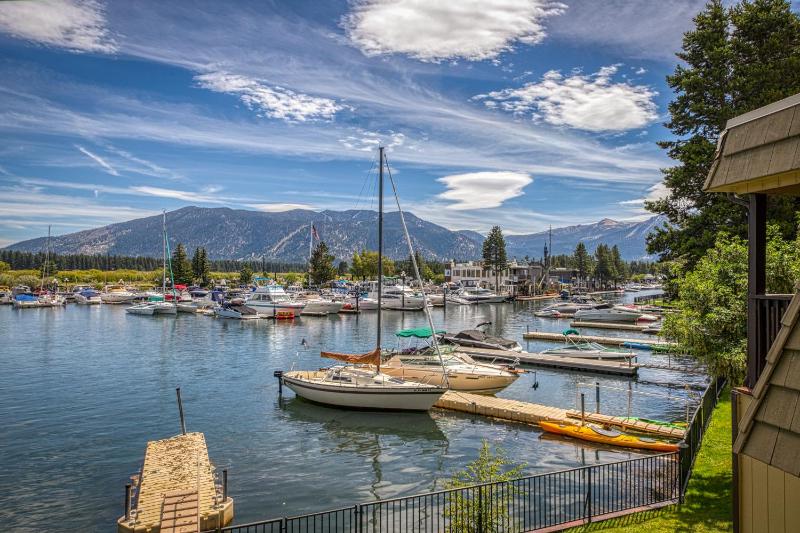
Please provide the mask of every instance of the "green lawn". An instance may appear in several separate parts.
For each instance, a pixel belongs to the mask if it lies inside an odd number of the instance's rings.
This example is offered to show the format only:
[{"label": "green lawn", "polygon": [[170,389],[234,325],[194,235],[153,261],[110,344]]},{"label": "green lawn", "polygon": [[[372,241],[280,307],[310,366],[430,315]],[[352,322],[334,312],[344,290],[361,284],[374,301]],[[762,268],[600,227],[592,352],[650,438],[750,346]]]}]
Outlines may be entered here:
[{"label": "green lawn", "polygon": [[704,533],[732,531],[731,413],[730,392],[727,388],[721,395],[699,452],[686,494],[684,504],[662,508],[660,510],[638,513],[615,519],[571,529],[572,533],[588,531],[609,531],[633,533],[668,533],[679,532]]}]

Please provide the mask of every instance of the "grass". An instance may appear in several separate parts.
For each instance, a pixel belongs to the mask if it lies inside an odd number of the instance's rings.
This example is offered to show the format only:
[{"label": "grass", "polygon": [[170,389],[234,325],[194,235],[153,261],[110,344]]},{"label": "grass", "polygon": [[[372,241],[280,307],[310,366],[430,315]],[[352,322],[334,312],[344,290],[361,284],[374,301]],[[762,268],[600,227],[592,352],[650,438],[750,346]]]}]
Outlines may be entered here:
[{"label": "grass", "polygon": [[570,529],[570,533],[605,531],[611,531],[623,533],[704,533],[732,531],[731,407],[730,402],[730,393],[727,388],[721,395],[719,403],[713,414],[708,430],[703,440],[687,490],[684,504],[667,507],[657,510],[638,513],[619,518]]}]

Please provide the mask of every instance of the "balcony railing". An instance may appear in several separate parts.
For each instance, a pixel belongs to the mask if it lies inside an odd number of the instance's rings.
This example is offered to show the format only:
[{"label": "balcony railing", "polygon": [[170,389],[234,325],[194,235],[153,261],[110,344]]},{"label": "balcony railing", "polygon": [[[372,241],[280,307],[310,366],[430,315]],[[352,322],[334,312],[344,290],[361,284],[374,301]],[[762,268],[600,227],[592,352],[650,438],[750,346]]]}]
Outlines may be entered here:
[{"label": "balcony railing", "polygon": [[752,389],[766,364],[766,356],[781,327],[781,320],[793,295],[785,294],[766,294],[750,296],[751,315],[752,319],[748,324],[748,351],[748,369],[745,385]]}]

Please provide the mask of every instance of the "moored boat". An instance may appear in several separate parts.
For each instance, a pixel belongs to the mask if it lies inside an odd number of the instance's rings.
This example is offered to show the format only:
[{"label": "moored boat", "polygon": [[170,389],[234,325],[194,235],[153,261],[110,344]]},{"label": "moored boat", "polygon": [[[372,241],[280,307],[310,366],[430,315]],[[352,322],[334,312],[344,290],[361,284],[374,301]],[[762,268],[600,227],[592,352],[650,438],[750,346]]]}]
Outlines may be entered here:
[{"label": "moored boat", "polygon": [[76,304],[81,305],[94,305],[101,304],[102,300],[99,292],[93,289],[89,288],[85,288],[78,292],[74,292],[74,300]]},{"label": "moored boat", "polygon": [[469,330],[464,330],[456,334],[443,334],[440,339],[451,344],[462,346],[480,348],[503,350],[508,350],[522,352],[522,347],[519,342],[510,339],[488,335],[484,331],[477,329],[471,329]]},{"label": "moored boat", "polygon": [[214,307],[213,311],[215,316],[222,318],[227,318],[245,320],[256,319],[260,318],[260,314],[253,308],[247,305],[225,302],[218,306]]},{"label": "moored boat", "polygon": [[587,441],[617,446],[663,452],[677,452],[680,448],[679,444],[629,434],[613,429],[606,429],[593,424],[586,424],[582,425],[563,422],[553,422],[541,421],[538,425],[547,432],[575,438]]},{"label": "moored boat", "polygon": [[562,347],[548,349],[540,352],[543,355],[558,357],[585,358],[590,359],[630,359],[635,357],[635,353],[630,350],[627,351],[606,347],[594,342],[585,341],[576,329],[568,329],[562,332],[564,336],[565,341]]}]

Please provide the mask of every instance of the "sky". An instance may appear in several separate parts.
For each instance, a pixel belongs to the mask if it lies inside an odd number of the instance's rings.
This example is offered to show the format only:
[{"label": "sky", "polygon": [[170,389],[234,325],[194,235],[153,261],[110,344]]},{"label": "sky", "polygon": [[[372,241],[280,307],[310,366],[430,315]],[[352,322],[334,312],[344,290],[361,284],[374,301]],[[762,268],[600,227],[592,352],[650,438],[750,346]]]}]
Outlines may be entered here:
[{"label": "sky", "polygon": [[655,143],[671,137],[664,124],[671,92],[664,79],[678,64],[674,54],[703,1],[647,0],[460,0],[456,3],[421,0],[282,1],[278,2],[42,0],[0,2],[0,246],[47,233],[63,234],[192,205],[269,211],[374,208],[374,169],[377,145],[385,146],[403,209],[448,228],[486,231],[497,223],[508,233],[525,233],[608,218],[620,220],[647,218],[643,200],[663,195],[660,170],[671,163]]}]

